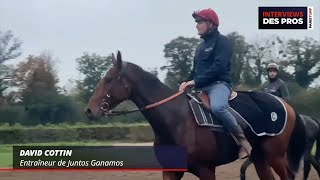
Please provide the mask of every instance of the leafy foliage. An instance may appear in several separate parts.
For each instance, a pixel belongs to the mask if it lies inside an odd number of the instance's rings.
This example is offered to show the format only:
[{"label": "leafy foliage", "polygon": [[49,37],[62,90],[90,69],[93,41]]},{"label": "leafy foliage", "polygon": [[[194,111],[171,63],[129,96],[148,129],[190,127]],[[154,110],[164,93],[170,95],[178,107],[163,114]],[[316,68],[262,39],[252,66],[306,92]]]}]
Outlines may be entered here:
[{"label": "leafy foliage", "polygon": [[112,60],[111,56],[102,56],[95,53],[91,54],[87,53],[85,53],[80,57],[76,59],[76,60],[78,64],[78,70],[85,76],[83,80],[82,81],[78,81],[77,85],[77,89],[79,89],[79,96],[83,102],[88,102],[95,89],[101,78],[107,71],[111,66],[112,64]]},{"label": "leafy foliage", "polygon": [[193,59],[196,48],[200,41],[199,39],[195,38],[188,38],[180,36],[169,42],[170,43],[165,44],[164,51],[164,56],[167,60],[167,65],[160,68],[162,70],[167,70],[167,72],[165,82],[168,86],[174,89],[178,88],[180,83],[188,78],[190,72],[193,65]]}]

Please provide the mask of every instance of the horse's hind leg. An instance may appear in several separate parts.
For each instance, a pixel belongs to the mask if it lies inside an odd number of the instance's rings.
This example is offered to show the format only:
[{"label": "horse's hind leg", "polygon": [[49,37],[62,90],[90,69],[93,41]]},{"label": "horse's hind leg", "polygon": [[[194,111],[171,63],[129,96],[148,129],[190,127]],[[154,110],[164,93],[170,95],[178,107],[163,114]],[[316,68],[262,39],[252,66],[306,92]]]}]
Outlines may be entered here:
[{"label": "horse's hind leg", "polygon": [[288,168],[287,161],[285,156],[279,156],[277,157],[270,157],[267,159],[271,166],[274,170],[279,176],[281,180],[294,180],[295,176],[295,174]]},{"label": "horse's hind leg", "polygon": [[303,171],[304,180],[307,180],[309,173],[311,169],[311,163],[310,165],[311,161],[310,163],[311,158],[310,160],[311,156],[310,158],[311,155],[307,156],[305,156],[304,165],[304,173]]},{"label": "horse's hind leg", "polygon": [[311,158],[310,158],[312,166],[314,167],[317,172],[319,178],[320,180],[320,162],[315,159],[316,158],[311,155]]},{"label": "horse's hind leg", "polygon": [[311,153],[313,145],[315,141],[316,140],[310,139],[308,139],[307,147],[304,155],[304,179],[307,179],[308,176],[311,168],[310,162],[311,164]]},{"label": "horse's hind leg", "polygon": [[251,160],[253,163],[255,167],[257,173],[260,180],[274,180],[274,177],[272,173],[271,168],[265,159],[262,152],[255,152],[253,148],[253,150],[251,156]]},{"label": "horse's hind leg", "polygon": [[265,157],[266,162],[268,163],[279,176],[281,180],[293,180],[295,176],[295,175],[289,168],[288,164],[288,160],[286,156],[286,154],[282,149],[284,148],[280,146],[282,145],[275,146],[276,143],[274,143],[276,139],[272,138],[270,139],[268,139],[263,145],[263,150]]},{"label": "horse's hind leg", "polygon": [[274,170],[279,176],[283,180],[290,180],[295,178],[294,172],[298,171],[303,154],[305,150],[306,142],[305,126],[300,117],[294,110],[291,106],[289,106],[284,100],[283,102],[287,111],[287,122],[285,128],[281,134],[265,139],[262,145],[263,150],[267,161]]},{"label": "horse's hind leg", "polygon": [[179,180],[183,177],[184,173],[185,172],[171,172],[165,171],[161,174],[163,175],[163,180]]}]

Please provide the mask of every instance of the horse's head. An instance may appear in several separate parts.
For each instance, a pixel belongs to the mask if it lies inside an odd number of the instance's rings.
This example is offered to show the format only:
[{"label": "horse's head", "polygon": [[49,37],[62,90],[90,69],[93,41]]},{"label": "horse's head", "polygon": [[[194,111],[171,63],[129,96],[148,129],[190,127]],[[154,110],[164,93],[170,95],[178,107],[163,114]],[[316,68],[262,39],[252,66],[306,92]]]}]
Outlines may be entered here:
[{"label": "horse's head", "polygon": [[121,54],[118,50],[117,57],[116,59],[113,53],[112,58],[113,66],[106,72],[105,76],[101,79],[96,88],[85,110],[86,115],[90,119],[98,119],[102,116],[108,114],[108,112],[122,102],[128,99],[131,93],[130,89],[130,85],[128,81],[124,72],[125,67],[126,63],[122,61]]}]

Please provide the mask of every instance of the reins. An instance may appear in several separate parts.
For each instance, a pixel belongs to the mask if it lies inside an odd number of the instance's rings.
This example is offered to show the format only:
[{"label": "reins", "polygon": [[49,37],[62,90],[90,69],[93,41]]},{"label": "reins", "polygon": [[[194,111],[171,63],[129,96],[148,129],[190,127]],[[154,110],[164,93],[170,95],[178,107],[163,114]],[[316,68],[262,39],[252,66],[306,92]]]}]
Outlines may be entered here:
[{"label": "reins", "polygon": [[153,103],[141,108],[137,108],[132,110],[126,111],[112,111],[112,110],[106,115],[109,116],[122,115],[138,111],[144,111],[155,107],[165,103],[179,96],[185,92],[186,91],[180,91],[164,99],[157,102]]}]

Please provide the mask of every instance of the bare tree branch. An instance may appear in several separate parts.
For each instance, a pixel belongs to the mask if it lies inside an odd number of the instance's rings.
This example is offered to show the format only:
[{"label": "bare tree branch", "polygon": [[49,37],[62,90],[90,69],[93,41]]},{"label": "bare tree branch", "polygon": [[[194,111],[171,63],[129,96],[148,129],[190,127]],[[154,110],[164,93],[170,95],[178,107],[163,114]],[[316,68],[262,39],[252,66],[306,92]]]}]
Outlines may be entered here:
[{"label": "bare tree branch", "polygon": [[18,38],[14,38],[14,36],[11,30],[4,32],[0,31],[0,64],[1,64],[8,60],[13,59],[21,55],[21,50],[22,40],[21,42]]}]

